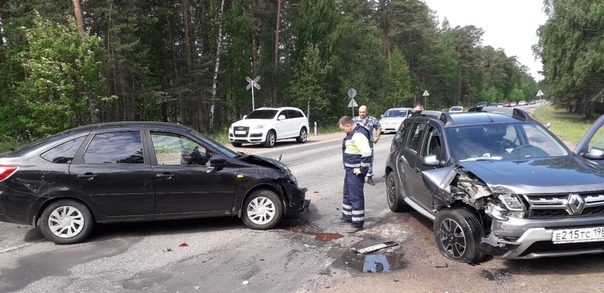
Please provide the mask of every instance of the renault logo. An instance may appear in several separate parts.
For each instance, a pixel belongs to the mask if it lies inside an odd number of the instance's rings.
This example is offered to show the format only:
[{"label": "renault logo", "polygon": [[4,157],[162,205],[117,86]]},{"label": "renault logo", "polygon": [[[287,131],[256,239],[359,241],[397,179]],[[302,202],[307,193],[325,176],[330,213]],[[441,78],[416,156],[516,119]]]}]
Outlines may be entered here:
[{"label": "renault logo", "polygon": [[566,206],[566,211],[567,211],[569,215],[580,215],[582,212],[585,206],[585,202],[582,197],[578,194],[574,193],[570,194],[569,194],[567,199]]}]

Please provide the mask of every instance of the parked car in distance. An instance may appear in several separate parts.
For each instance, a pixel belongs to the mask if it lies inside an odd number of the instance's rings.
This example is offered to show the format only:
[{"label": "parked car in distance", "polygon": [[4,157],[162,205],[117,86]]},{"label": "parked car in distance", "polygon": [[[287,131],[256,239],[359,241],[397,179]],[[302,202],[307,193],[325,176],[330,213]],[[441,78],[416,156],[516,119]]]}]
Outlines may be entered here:
[{"label": "parked car in distance", "polygon": [[382,133],[391,133],[396,131],[404,120],[408,117],[412,110],[413,109],[401,107],[399,108],[390,108],[381,115],[381,119],[379,121],[381,128],[380,128]]},{"label": "parked car in distance", "polygon": [[510,102],[510,107],[516,107],[517,106],[517,102],[513,101]]},{"label": "parked car in distance", "polygon": [[298,108],[288,107],[274,108],[262,107],[251,112],[242,119],[230,125],[229,130],[229,140],[234,147],[241,147],[243,143],[258,144],[262,144],[266,147],[273,147],[277,140],[290,139],[295,139],[300,143],[305,143],[308,137],[309,125],[308,119],[304,113]]},{"label": "parked car in distance", "polygon": [[489,107],[496,107],[499,105],[497,103],[493,102],[491,103],[490,103],[486,106]]},{"label": "parked car in distance", "polygon": [[482,101],[477,103],[477,107],[485,107],[487,106],[487,102],[486,101]]},{"label": "parked car in distance", "polygon": [[455,113],[464,112],[464,110],[463,106],[451,106],[453,107],[449,108],[448,112],[451,113]]},{"label": "parked car in distance", "polygon": [[0,154],[0,221],[34,226],[38,228],[47,239],[58,244],[70,244],[85,241],[96,223],[132,222],[228,216],[240,217],[245,225],[253,229],[270,229],[278,223],[283,215],[301,212],[308,207],[309,201],[305,197],[306,189],[298,187],[297,180],[288,167],[275,159],[233,151],[189,128],[180,124],[156,122],[116,122],[79,127],[49,137],[19,149]]},{"label": "parked car in distance", "polygon": [[556,136],[522,110],[517,108],[483,108],[478,111],[451,115],[445,112],[408,117],[394,136],[385,169],[388,207],[393,211],[399,212],[411,208],[433,221],[433,230],[436,243],[441,254],[455,261],[473,263],[480,262],[487,255],[505,259],[529,259],[545,257],[600,253],[604,252],[604,129],[604,116],[600,117],[573,151],[569,150]]},{"label": "parked car in distance", "polygon": [[497,107],[501,107],[499,108],[504,107],[504,103],[497,103]]},{"label": "parked car in distance", "polygon": [[509,101],[505,101],[503,104],[504,107],[510,107],[510,105],[511,105]]},{"label": "parked car in distance", "polygon": [[527,102],[522,100],[523,101],[520,101],[518,102],[518,106],[525,106],[529,104]]}]

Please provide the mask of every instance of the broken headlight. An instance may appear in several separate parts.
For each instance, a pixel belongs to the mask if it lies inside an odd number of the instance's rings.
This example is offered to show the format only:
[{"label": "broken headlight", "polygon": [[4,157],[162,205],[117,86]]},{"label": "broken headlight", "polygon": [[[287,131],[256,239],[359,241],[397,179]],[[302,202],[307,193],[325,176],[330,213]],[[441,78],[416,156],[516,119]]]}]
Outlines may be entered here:
[{"label": "broken headlight", "polygon": [[521,200],[517,195],[513,194],[500,194],[495,197],[495,200],[490,201],[487,205],[485,212],[492,217],[501,220],[506,221],[510,218],[523,218],[525,214],[525,206]]}]

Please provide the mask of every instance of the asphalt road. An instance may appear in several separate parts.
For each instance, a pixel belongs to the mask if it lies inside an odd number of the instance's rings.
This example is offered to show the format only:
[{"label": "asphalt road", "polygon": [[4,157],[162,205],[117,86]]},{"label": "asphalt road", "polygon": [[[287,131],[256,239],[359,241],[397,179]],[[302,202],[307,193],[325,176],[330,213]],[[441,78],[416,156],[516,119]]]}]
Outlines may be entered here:
[{"label": "asphalt road", "polygon": [[[310,137],[308,143],[280,142],[275,148],[243,147],[244,151],[279,158],[291,168],[312,201],[309,210],[295,216],[287,217],[272,231],[256,231],[247,229],[238,218],[220,218],[180,221],[99,225],[87,242],[74,245],[56,245],[45,240],[37,230],[28,226],[0,223],[0,292],[307,292],[595,292],[604,292],[604,255],[599,255],[519,261],[488,260],[478,265],[454,263],[441,256],[436,247],[430,221],[415,212],[393,213],[386,206],[383,170],[392,135],[387,135],[376,145],[375,172],[376,186],[366,186],[366,230],[350,235],[342,232],[344,227],[339,223],[343,176],[340,145],[343,134]],[[367,256],[352,252],[350,248],[361,248],[385,242],[394,241],[399,245],[377,251]]]}]

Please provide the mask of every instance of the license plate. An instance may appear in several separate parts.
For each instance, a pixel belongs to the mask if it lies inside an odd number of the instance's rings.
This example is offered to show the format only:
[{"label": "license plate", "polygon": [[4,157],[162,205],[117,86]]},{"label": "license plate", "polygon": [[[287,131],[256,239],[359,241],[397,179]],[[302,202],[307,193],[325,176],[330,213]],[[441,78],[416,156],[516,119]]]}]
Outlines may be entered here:
[{"label": "license plate", "polygon": [[238,130],[234,132],[236,133],[234,134],[246,134],[246,131]]},{"label": "license plate", "polygon": [[554,244],[573,243],[589,242],[604,241],[604,227],[595,227],[593,228],[567,229],[559,230],[554,230],[552,236],[552,241]]}]

